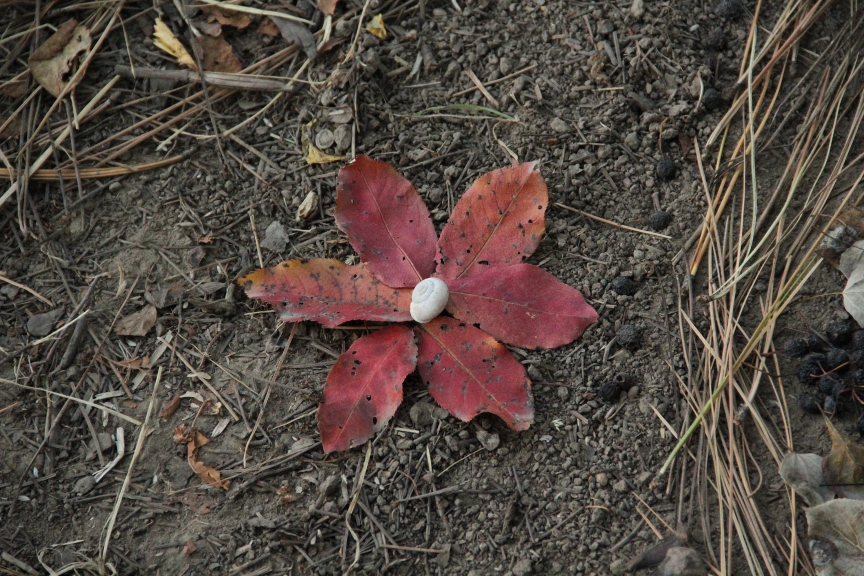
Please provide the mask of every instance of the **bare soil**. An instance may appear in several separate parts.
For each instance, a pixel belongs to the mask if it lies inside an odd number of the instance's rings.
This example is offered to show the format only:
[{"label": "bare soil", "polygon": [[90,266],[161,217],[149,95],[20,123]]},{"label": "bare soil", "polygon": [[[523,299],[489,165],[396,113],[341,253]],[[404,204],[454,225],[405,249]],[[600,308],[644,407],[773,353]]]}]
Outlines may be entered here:
[{"label": "bare soil", "polygon": [[[357,59],[339,68],[354,39],[362,3],[345,0],[336,10],[338,45],[317,57],[301,84],[229,136],[225,133],[272,101],[274,93],[237,90],[194,118],[153,134],[119,160],[132,165],[185,153],[183,162],[123,178],[33,183],[0,211],[0,271],[45,298],[0,281],[0,549],[38,570],[100,559],[111,514],[142,428],[112,413],[67,400],[68,395],[95,402],[140,422],[155,405],[103,558],[119,574],[341,574],[353,565],[358,573],[419,574],[610,574],[681,523],[700,550],[698,513],[688,509],[678,475],[655,476],[685,421],[678,380],[684,376],[677,312],[679,297],[688,298],[681,271],[706,208],[692,143],[709,135],[726,106],[709,111],[699,97],[711,86],[728,98],[749,24],[748,4],[738,17],[721,17],[708,2],[647,2],[641,18],[630,14],[631,1],[598,2],[479,0],[370,3],[367,16],[383,12],[390,33],[383,42],[362,30],[356,43]],[[315,412],[330,365],[364,327],[326,330],[313,323],[283,326],[269,309],[247,299],[233,281],[245,271],[293,258],[355,257],[332,220],[338,162],[311,166],[304,161],[304,129],[313,139],[325,129],[338,135],[328,154],[362,154],[390,162],[417,186],[440,229],[461,192],[478,176],[513,160],[538,162],[552,197],[545,236],[532,261],[583,292],[600,313],[600,321],[573,345],[547,351],[514,350],[534,383],[536,421],[528,432],[514,433],[492,416],[467,424],[437,413],[417,374],[407,378],[404,403],[388,427],[367,447],[325,456],[318,441]],[[153,46],[146,24],[155,14],[132,2],[76,92],[77,103],[87,102],[124,63],[178,69]],[[122,79],[112,90],[111,106],[75,136],[80,151],[191,94],[180,82]],[[194,424],[211,439],[198,456],[232,482],[229,490],[209,488],[194,474],[173,435],[176,426]],[[286,48],[283,39],[266,40],[252,28],[224,32],[245,65]],[[150,305],[157,307],[158,320],[145,336],[117,336],[111,324]],[[64,362],[75,329],[41,340],[27,322],[52,310],[48,333],[86,311],[86,326]],[[284,250],[259,248],[274,220],[288,231]],[[127,455],[97,483],[92,475],[117,456],[116,433],[123,428]],[[617,377],[627,383],[617,401],[603,401],[597,390]],[[635,324],[641,336],[629,349],[615,341],[623,324]],[[296,209],[310,191],[319,195],[318,208],[299,222]],[[717,53],[705,46],[710,31],[723,29],[729,46]],[[610,285],[620,275],[636,281],[635,294],[619,296]],[[185,26],[172,3],[157,5],[175,31]],[[675,163],[675,176],[664,181],[655,170],[664,155]],[[673,216],[668,228],[652,229],[651,215],[661,208]],[[297,11],[321,24],[311,2],[297,1]],[[176,393],[185,394],[173,416],[159,417]],[[477,435],[498,434],[499,446],[484,448]],[[7,157],[17,157],[17,136],[1,145]],[[44,18],[56,26],[69,15],[50,10]],[[608,223],[557,207],[557,203],[605,219]],[[835,318],[837,301],[814,324]],[[130,131],[129,139],[157,126],[152,122]],[[283,73],[292,76],[304,60],[298,57]],[[837,293],[836,279],[825,277],[825,291]],[[476,89],[468,70],[487,88],[488,96]],[[14,17],[23,19],[32,8],[18,6]],[[766,504],[783,489],[771,484]],[[0,562],[7,574],[23,570]]]}]

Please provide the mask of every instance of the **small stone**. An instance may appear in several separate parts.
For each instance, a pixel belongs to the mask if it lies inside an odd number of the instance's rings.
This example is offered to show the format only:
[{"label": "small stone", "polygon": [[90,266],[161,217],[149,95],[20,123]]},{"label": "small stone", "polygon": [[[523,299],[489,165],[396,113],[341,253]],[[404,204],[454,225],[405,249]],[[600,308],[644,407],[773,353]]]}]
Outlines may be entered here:
[{"label": "small stone", "polygon": [[644,0],[633,0],[633,1],[630,7],[630,11],[631,15],[638,19],[644,15],[645,11],[644,4]]},{"label": "small stone", "polygon": [[558,117],[552,119],[549,126],[553,131],[560,133],[566,133],[570,131],[570,127],[565,121]]},{"label": "small stone", "polygon": [[623,276],[618,276],[611,281],[611,289],[619,295],[632,296],[637,290],[637,285],[631,278]]},{"label": "small stone", "polygon": [[831,417],[837,414],[840,408],[840,404],[835,396],[831,395],[826,397],[823,404],[823,409],[825,417]]},{"label": "small stone", "polygon": [[659,210],[650,215],[649,223],[652,229],[656,231],[664,230],[666,228],[672,223],[673,217],[671,214],[663,210]]},{"label": "small stone", "polygon": [[43,337],[48,335],[52,331],[54,324],[64,311],[61,307],[57,309],[35,315],[28,320],[26,327],[29,334],[38,337]]},{"label": "small stone", "polygon": [[720,52],[726,49],[728,45],[728,40],[725,33],[722,29],[717,28],[711,31],[706,38],[705,44],[708,49],[716,52]]},{"label": "small stone", "polygon": [[595,480],[599,486],[603,487],[607,486],[609,482],[608,479],[608,475],[604,472],[600,472],[602,473],[598,473],[595,477]]},{"label": "small stone", "polygon": [[646,471],[641,473],[637,476],[636,481],[638,485],[643,486],[647,484],[651,479],[653,477],[653,473],[649,471]]},{"label": "small stone", "polygon": [[95,479],[92,475],[88,474],[77,480],[72,489],[72,492],[78,495],[83,495],[91,491],[96,484]]},{"label": "small stone", "polygon": [[532,573],[532,562],[528,559],[519,559],[513,567],[511,571],[514,576],[526,576]]},{"label": "small stone", "polygon": [[335,149],[339,152],[344,152],[351,146],[351,130],[349,126],[344,124],[336,127],[333,133],[335,144]]},{"label": "small stone", "polygon": [[638,135],[633,131],[626,136],[624,140],[624,144],[628,146],[631,150],[635,150],[639,148],[640,142]]},{"label": "small stone", "polygon": [[511,59],[505,56],[500,59],[499,64],[499,70],[503,77],[511,73],[513,69],[513,64]]},{"label": "small stone", "polygon": [[494,451],[500,446],[500,438],[497,432],[488,432],[481,429],[477,431],[477,438],[481,445],[488,451]]},{"label": "small stone", "polygon": [[714,88],[708,88],[703,92],[702,102],[705,108],[708,112],[712,112],[721,106],[723,102],[720,92]]},{"label": "small stone", "polygon": [[668,550],[664,559],[658,569],[658,576],[707,576],[707,569],[701,557],[697,552],[690,548],[684,547],[673,547]]},{"label": "small stone", "polygon": [[417,402],[412,405],[409,411],[409,416],[415,426],[420,427],[425,427],[431,425],[434,421],[434,407],[432,404],[425,402]]},{"label": "small stone", "polygon": [[273,221],[267,228],[265,232],[265,238],[261,243],[261,247],[276,252],[281,252],[285,250],[288,242],[288,236],[283,225],[278,221]]},{"label": "small stone", "polygon": [[325,497],[334,497],[339,491],[341,484],[340,475],[334,474],[329,476],[322,482],[318,486],[318,490],[319,494]]},{"label": "small stone", "polygon": [[655,172],[658,178],[663,181],[668,181],[674,178],[676,173],[676,167],[674,162],[669,156],[665,156],[656,164]]},{"label": "small stone", "polygon": [[635,348],[639,346],[640,336],[639,330],[634,324],[623,324],[616,333],[616,341],[622,346],[626,348]]},{"label": "small stone", "polygon": [[787,357],[794,358],[800,358],[806,355],[810,351],[806,340],[802,338],[794,338],[787,341],[784,346],[784,352]]},{"label": "small stone", "polygon": [[625,480],[622,479],[615,483],[612,487],[616,492],[623,493],[628,492],[629,488]]}]

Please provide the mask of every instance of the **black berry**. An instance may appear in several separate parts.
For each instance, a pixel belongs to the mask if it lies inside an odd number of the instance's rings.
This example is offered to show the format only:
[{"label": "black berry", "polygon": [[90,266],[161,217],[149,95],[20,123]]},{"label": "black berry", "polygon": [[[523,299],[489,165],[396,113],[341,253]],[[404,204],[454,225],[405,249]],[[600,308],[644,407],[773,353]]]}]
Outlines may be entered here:
[{"label": "black berry", "polygon": [[840,381],[836,383],[833,389],[830,394],[839,401],[842,397],[844,395],[850,391],[850,386],[844,381],[840,380]]},{"label": "black berry", "polygon": [[816,395],[808,393],[800,394],[799,401],[799,407],[805,412],[813,414],[821,414],[822,399]]},{"label": "black berry", "polygon": [[802,358],[802,363],[806,364],[810,364],[817,365],[822,371],[826,371],[827,365],[827,355],[820,353],[811,353]]},{"label": "black berry", "polygon": [[656,231],[660,231],[668,227],[673,222],[673,216],[669,213],[663,210],[659,210],[650,215],[649,223],[652,229]]},{"label": "black berry", "polygon": [[831,348],[826,355],[827,369],[830,370],[838,370],[836,369],[844,370],[849,367],[850,358],[848,353],[844,350],[840,348]]},{"label": "black berry", "polygon": [[623,276],[618,276],[611,281],[611,289],[619,295],[632,296],[637,290],[637,285],[631,278]]},{"label": "black berry", "polygon": [[705,108],[708,112],[712,112],[721,106],[723,102],[720,92],[714,88],[708,88],[703,92],[702,102]]},{"label": "black berry", "polygon": [[599,387],[597,394],[603,401],[610,403],[614,403],[619,398],[621,390],[615,383],[606,383]]},{"label": "black berry", "polygon": [[616,333],[616,339],[620,345],[626,348],[637,348],[640,340],[640,333],[637,327],[632,324],[623,324]]},{"label": "black berry", "polygon": [[728,41],[726,35],[723,30],[718,28],[710,32],[706,38],[705,44],[708,49],[715,52],[720,52],[726,49],[728,45]]},{"label": "black berry", "polygon": [[860,388],[864,387],[864,370],[858,369],[853,371],[849,377],[849,383],[856,388]]},{"label": "black berry", "polygon": [[864,367],[864,351],[860,350],[853,350],[849,355],[850,367],[855,368],[860,368]]},{"label": "black berry", "polygon": [[833,374],[827,374],[822,376],[818,380],[818,385],[819,391],[824,394],[829,395],[833,393],[836,385],[843,382],[838,377]]},{"label": "black berry", "polygon": [[717,14],[723,18],[728,19],[733,19],[739,16],[742,10],[739,0],[720,0],[715,7]]},{"label": "black berry", "polygon": [[823,405],[823,409],[826,416],[830,417],[836,415],[839,411],[840,406],[840,402],[833,396],[827,396],[824,401]]},{"label": "black berry", "polygon": [[791,358],[800,358],[806,355],[810,350],[806,340],[802,338],[794,338],[787,341],[784,346],[784,351],[785,355]]},{"label": "black berry", "polygon": [[664,181],[668,181],[674,178],[676,173],[676,167],[674,162],[669,156],[665,156],[657,163],[655,171],[658,178]]},{"label": "black berry", "polygon": [[824,346],[823,340],[814,334],[807,335],[807,343],[809,348],[811,352],[818,352],[823,350]]},{"label": "black berry", "polygon": [[835,346],[842,346],[850,341],[854,332],[857,331],[857,327],[854,322],[847,320],[842,320],[840,321],[833,322],[826,327],[825,335],[828,342]]},{"label": "black berry", "polygon": [[858,330],[853,333],[851,341],[852,341],[852,346],[855,350],[859,350],[864,351],[864,330]]},{"label": "black berry", "polygon": [[817,364],[805,363],[801,363],[797,369],[796,376],[799,382],[803,385],[815,385],[823,372]]}]

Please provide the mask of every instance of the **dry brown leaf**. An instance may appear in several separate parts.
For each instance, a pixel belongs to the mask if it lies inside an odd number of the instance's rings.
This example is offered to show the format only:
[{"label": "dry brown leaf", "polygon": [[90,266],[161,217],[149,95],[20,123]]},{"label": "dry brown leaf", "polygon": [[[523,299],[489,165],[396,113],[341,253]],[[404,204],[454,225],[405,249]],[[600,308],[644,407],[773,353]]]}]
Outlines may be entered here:
[{"label": "dry brown leaf", "polygon": [[331,17],[334,13],[338,0],[318,0],[317,5],[318,9],[325,15],[330,15]]},{"label": "dry brown leaf", "polygon": [[239,72],[243,67],[232,46],[222,37],[214,37],[205,35],[197,38],[196,41],[199,45],[201,49],[201,65],[205,71],[232,73]]},{"label": "dry brown leaf", "polygon": [[860,498],[864,496],[864,448],[854,442],[839,430],[827,419],[826,423],[832,442],[832,451],[823,458],[822,468],[825,485],[836,493],[840,497]]},{"label": "dry brown leaf", "polygon": [[213,37],[217,37],[221,36],[222,32],[222,26],[217,22],[208,22],[197,20],[192,23],[196,28],[205,34]]},{"label": "dry brown leaf", "polygon": [[91,38],[89,30],[85,25],[78,25],[77,20],[71,19],[61,25],[54,34],[45,41],[30,57],[28,61],[32,75],[40,85],[57,98],[67,88],[68,82],[64,78],[68,77],[74,62],[80,53],[89,49],[91,44]]},{"label": "dry brown leaf", "polygon": [[181,401],[181,396],[179,391],[175,393],[175,394],[171,401],[159,412],[159,417],[163,419],[168,419],[176,412],[180,405]]},{"label": "dry brown leaf", "polygon": [[122,336],[144,336],[152,329],[156,322],[158,314],[156,308],[151,305],[147,305],[139,311],[130,315],[121,318],[116,324],[114,328],[115,333]]},{"label": "dry brown leaf", "polygon": [[220,7],[214,6],[202,6],[201,9],[203,13],[207,15],[210,22],[217,22],[222,25],[232,26],[240,29],[245,28],[251,23],[251,19],[247,15],[242,12],[234,11],[223,11]]},{"label": "dry brown leaf", "polygon": [[382,15],[378,14],[373,18],[366,27],[366,31],[370,33],[379,39],[382,40],[386,39],[387,31],[384,24]]},{"label": "dry brown leaf", "polygon": [[280,497],[280,503],[285,504],[296,502],[298,500],[298,496],[292,492],[288,486],[283,486],[278,489],[277,493]]},{"label": "dry brown leaf", "polygon": [[317,45],[314,36],[308,29],[301,25],[285,19],[273,17],[271,19],[278,28],[283,38],[288,42],[301,48],[310,60],[314,60],[317,56]]},{"label": "dry brown leaf", "polygon": [[318,195],[314,192],[310,191],[298,207],[296,219],[299,222],[303,220],[311,214],[318,206]]},{"label": "dry brown leaf", "polygon": [[185,544],[182,551],[185,556],[189,556],[197,550],[197,546],[195,545],[194,541],[190,539]]},{"label": "dry brown leaf", "polygon": [[221,488],[227,490],[230,488],[230,480],[221,478],[220,472],[214,468],[207,465],[197,459],[197,453],[199,448],[210,442],[208,438],[198,430],[193,428],[188,428],[184,425],[180,425],[175,428],[173,436],[175,443],[187,444],[187,461],[192,469],[199,477],[203,482],[216,488]]},{"label": "dry brown leaf", "polygon": [[202,481],[211,486],[227,490],[230,488],[230,480],[226,479],[222,479],[219,471],[205,464],[194,457],[190,456],[187,460],[191,468],[199,477]]},{"label": "dry brown leaf", "polygon": [[17,80],[11,80],[3,85],[2,89],[0,91],[3,95],[15,99],[24,96],[27,92],[27,82],[23,79],[19,79]]},{"label": "dry brown leaf", "polygon": [[275,38],[281,35],[279,29],[276,25],[271,19],[267,18],[263,18],[259,24],[258,31],[260,34]]},{"label": "dry brown leaf", "polygon": [[178,63],[191,69],[197,72],[197,67],[194,60],[186,49],[164,22],[160,18],[156,18],[153,35],[155,46],[177,59]]}]

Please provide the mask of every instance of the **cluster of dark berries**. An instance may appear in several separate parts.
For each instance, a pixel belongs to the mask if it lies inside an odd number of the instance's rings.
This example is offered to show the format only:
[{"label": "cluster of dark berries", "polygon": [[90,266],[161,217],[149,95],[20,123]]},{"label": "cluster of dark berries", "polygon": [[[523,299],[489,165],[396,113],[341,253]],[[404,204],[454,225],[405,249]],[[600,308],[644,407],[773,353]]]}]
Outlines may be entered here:
[{"label": "cluster of dark berries", "polygon": [[624,373],[618,373],[609,381],[601,385],[597,390],[597,395],[603,400],[608,403],[613,403],[617,401],[621,393],[625,391],[629,388],[630,380],[629,376]]},{"label": "cluster of dark berries", "polygon": [[798,405],[806,412],[817,414],[823,413],[827,416],[832,416],[840,412],[848,401],[853,398],[864,404],[864,333],[851,319],[831,323],[826,330],[824,339],[812,334],[806,338],[794,338],[785,342],[784,351],[787,357],[800,359],[795,375],[801,384],[814,387],[814,391],[801,394]]}]

